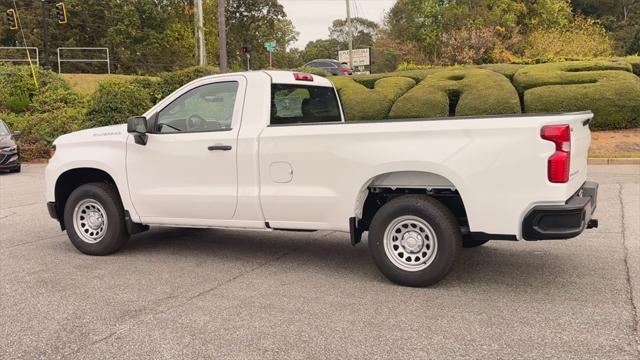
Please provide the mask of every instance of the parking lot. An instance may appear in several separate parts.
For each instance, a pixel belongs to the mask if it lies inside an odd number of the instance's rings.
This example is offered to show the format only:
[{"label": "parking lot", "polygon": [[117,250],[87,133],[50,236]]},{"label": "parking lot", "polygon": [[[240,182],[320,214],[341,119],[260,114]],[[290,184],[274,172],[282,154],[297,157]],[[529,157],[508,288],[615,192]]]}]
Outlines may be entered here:
[{"label": "parking lot", "polygon": [[352,248],[347,234],[326,232],[298,233],[156,228],[134,237],[122,251],[109,257],[92,257],[80,254],[47,214],[44,197],[43,165],[25,165],[21,174],[0,174],[0,359],[106,358],[256,358],[339,358],[515,358],[636,359],[640,358],[640,166],[591,166],[589,178],[601,183],[597,213],[601,227],[570,241],[522,242],[491,242],[481,248],[465,249],[448,278],[433,288],[418,289],[396,286],[387,281],[370,261],[366,242]]}]

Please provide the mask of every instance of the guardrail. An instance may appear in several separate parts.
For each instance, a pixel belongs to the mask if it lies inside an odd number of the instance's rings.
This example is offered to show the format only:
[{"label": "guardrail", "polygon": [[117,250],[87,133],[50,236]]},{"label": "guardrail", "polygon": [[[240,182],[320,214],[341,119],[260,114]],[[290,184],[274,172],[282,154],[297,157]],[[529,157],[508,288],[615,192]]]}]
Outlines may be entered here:
[{"label": "guardrail", "polygon": [[39,49],[36,47],[0,47],[0,53],[5,51],[8,50],[26,50],[28,55],[24,58],[4,58],[0,57],[0,62],[24,62],[28,63],[32,60],[28,51],[35,50],[35,61],[38,66],[39,66]]},{"label": "guardrail", "polygon": [[[57,48],[58,62],[58,72],[61,73],[61,67],[62,69],[61,63],[65,62],[86,63],[107,62],[107,68],[108,74],[111,74],[109,48],[84,47],[61,47]],[[106,51],[106,59],[63,59],[61,55],[61,50],[85,50]]]}]

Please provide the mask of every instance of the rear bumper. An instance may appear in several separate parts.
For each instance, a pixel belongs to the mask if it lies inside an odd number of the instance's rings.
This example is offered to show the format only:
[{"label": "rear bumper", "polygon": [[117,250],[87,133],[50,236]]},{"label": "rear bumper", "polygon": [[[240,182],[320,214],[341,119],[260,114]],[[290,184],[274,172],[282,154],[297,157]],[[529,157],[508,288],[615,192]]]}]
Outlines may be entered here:
[{"label": "rear bumper", "polygon": [[585,182],[578,192],[568,199],[564,205],[543,205],[537,206],[530,210],[523,220],[523,239],[528,240],[567,239],[575,237],[581,234],[585,229],[597,227],[599,223],[592,217],[597,205],[597,200],[598,184],[594,182]]}]

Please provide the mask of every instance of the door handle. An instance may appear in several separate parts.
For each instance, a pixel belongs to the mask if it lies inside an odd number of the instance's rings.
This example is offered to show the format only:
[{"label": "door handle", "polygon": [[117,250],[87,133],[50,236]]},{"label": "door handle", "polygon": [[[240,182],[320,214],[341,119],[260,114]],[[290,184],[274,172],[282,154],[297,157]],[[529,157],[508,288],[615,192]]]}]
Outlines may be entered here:
[{"label": "door handle", "polygon": [[215,145],[209,146],[208,149],[210,151],[230,151],[232,148],[232,146],[228,145],[217,144]]}]

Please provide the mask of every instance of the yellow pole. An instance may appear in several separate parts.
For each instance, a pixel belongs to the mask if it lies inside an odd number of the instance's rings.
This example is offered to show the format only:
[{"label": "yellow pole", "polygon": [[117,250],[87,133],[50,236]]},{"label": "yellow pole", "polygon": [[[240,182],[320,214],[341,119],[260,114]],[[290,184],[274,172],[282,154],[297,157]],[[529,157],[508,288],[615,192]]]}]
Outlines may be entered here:
[{"label": "yellow pole", "polygon": [[15,0],[13,0],[15,13],[17,22],[21,32],[24,45],[26,49],[27,55],[31,70],[32,75],[36,89],[39,89],[39,85],[37,79],[35,70],[30,54],[22,26],[18,12],[17,7]]}]

